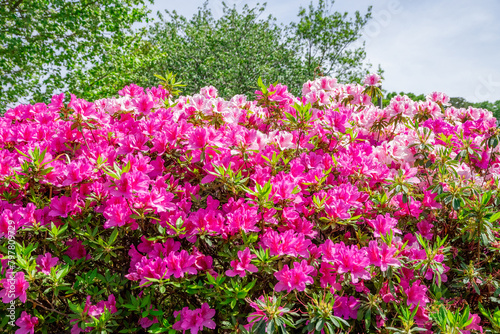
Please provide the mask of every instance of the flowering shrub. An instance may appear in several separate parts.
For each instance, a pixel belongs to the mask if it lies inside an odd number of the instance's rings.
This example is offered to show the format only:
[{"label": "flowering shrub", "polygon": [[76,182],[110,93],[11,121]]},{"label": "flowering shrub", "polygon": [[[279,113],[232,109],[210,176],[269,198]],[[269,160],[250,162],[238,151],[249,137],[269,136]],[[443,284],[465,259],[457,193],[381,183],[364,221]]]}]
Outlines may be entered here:
[{"label": "flowering shrub", "polygon": [[119,92],[120,97],[88,102],[73,96],[67,105],[62,94],[53,97],[50,104],[21,105],[7,111],[0,121],[0,195],[1,309],[4,314],[0,331],[22,333],[93,332],[97,333],[180,332],[191,333],[298,333],[378,333],[467,333],[500,330],[499,292],[500,246],[498,234],[500,158],[499,131],[490,111],[479,109],[457,109],[448,106],[448,97],[441,93],[430,94],[425,102],[414,102],[405,96],[396,96],[384,110],[373,105],[372,100],[380,97],[379,76],[371,75],[361,84],[342,85],[327,76],[304,84],[302,97],[292,96],[284,85],[260,85],[254,102],[239,94],[228,101],[218,97],[215,87],[206,87],[194,96],[175,96],[167,85],[145,89],[131,84]]}]

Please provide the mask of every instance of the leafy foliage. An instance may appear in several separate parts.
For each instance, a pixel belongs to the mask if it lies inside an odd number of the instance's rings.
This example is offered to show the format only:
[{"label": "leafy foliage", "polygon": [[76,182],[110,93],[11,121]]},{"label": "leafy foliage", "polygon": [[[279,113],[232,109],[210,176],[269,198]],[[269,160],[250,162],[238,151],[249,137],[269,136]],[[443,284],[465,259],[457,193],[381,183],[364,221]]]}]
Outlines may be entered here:
[{"label": "leafy foliage", "polygon": [[[7,103],[17,102],[19,98],[29,97],[37,101],[41,100],[46,92],[50,93],[70,87],[76,93],[95,89],[94,82],[82,83],[86,78],[86,71],[91,67],[98,65],[112,68],[116,63],[110,64],[112,58],[116,61],[115,55],[125,50],[129,53],[141,45],[140,38],[131,28],[135,22],[147,21],[147,11],[144,0],[104,0],[100,1],[84,0],[73,1],[55,0],[38,0],[28,1],[1,0],[0,5],[0,77],[0,103],[4,108]],[[120,76],[130,63],[124,59],[124,63],[113,69],[117,73],[120,69]],[[96,79],[104,73],[100,72],[93,75]],[[140,61],[138,57],[134,57],[134,62]],[[75,89],[76,83],[81,90]],[[114,93],[119,88],[114,88]]]},{"label": "leafy foliage", "polygon": [[119,96],[88,102],[74,96],[65,104],[63,94],[54,96],[49,104],[20,105],[7,111],[0,119],[0,310],[7,315],[0,324],[0,332],[20,332],[165,333],[184,332],[253,333],[416,333],[430,330],[437,333],[497,332],[499,327],[500,264],[500,132],[491,111],[450,107],[448,95],[435,92],[418,102],[397,94],[382,110],[371,102],[381,97],[380,76],[370,75],[360,84],[339,84],[335,78],[323,77],[304,83],[300,98],[290,93],[285,85],[258,80],[254,101],[238,94],[228,101],[219,97],[215,86],[202,87],[196,95],[182,95],[179,91],[185,86],[169,71],[159,86],[145,89],[133,84],[120,89]]}]

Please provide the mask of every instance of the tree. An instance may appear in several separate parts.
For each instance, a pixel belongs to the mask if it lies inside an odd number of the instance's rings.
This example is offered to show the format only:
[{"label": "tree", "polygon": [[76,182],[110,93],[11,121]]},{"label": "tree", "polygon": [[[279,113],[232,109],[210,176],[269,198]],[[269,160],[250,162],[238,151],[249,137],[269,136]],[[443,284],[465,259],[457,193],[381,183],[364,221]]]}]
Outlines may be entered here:
[{"label": "tree", "polygon": [[265,8],[263,6],[252,8],[245,6],[240,13],[234,8],[224,7],[224,15],[219,19],[215,19],[206,2],[190,20],[174,12],[166,12],[166,17],[160,16],[160,21],[151,28],[149,39],[159,54],[166,55],[156,60],[153,66],[136,74],[134,82],[143,85],[155,85],[157,81],[153,74],[163,74],[168,71],[174,72],[185,82],[189,83],[185,93],[196,93],[202,86],[211,85],[216,86],[223,97],[241,94],[253,95],[258,77],[262,76],[265,80],[287,82],[294,79],[291,70],[300,66],[300,62],[283,40],[283,29],[276,24],[274,17],[260,18]]},{"label": "tree", "polygon": [[98,64],[105,64],[116,57],[116,53],[129,48],[141,39],[131,27],[134,23],[148,20],[145,2],[153,0],[32,0],[0,0],[0,106],[28,97],[35,101],[40,100],[44,94],[67,88],[66,83],[81,82],[88,78],[81,75]]},{"label": "tree", "polygon": [[458,108],[467,108],[473,104],[469,102],[464,98],[460,97],[451,97],[450,99],[450,103],[453,107]]},{"label": "tree", "polygon": [[359,81],[366,72],[363,65],[366,55],[364,44],[355,48],[351,46],[361,38],[363,28],[371,17],[371,5],[364,16],[358,11],[354,13],[354,18],[350,18],[347,12],[341,13],[332,11],[334,0],[320,0],[317,7],[311,3],[307,9],[301,8],[298,15],[301,20],[297,23],[291,23],[290,28],[304,61],[303,68],[305,75],[310,77],[317,73],[334,76],[343,81]]},{"label": "tree", "polygon": [[[292,23],[287,26],[277,24],[274,16],[262,17],[266,5],[251,8],[246,5],[240,12],[234,7],[224,6],[223,15],[218,19],[214,18],[207,1],[190,20],[177,14],[175,11],[166,13],[150,30],[148,38],[158,57],[147,68],[143,68],[132,76],[132,80],[121,84],[134,83],[144,86],[149,86],[157,84],[154,74],[163,74],[170,71],[176,73],[182,81],[189,83],[184,93],[192,94],[199,91],[202,86],[213,85],[218,89],[221,96],[227,97],[237,94],[253,95],[258,77],[269,83],[277,81],[287,85],[294,94],[300,93],[303,83],[319,75],[336,75],[341,81],[356,79],[360,80],[368,71],[363,63],[365,56],[364,45],[353,49],[352,44],[359,39],[362,28],[370,17],[370,8],[364,17],[357,11],[352,19],[345,13],[332,12],[322,0],[316,8],[311,4],[308,14],[301,8],[298,23]],[[333,6],[334,1],[327,2]]]}]

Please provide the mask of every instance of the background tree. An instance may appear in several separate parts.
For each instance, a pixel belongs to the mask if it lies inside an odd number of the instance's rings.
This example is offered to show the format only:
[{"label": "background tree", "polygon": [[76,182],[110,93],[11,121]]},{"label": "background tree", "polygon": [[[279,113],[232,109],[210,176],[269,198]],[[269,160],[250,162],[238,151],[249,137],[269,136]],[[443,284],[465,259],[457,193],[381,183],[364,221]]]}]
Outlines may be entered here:
[{"label": "background tree", "polygon": [[221,18],[215,19],[206,2],[190,20],[174,12],[166,12],[166,16],[160,16],[160,21],[150,28],[149,39],[157,51],[164,56],[155,60],[152,66],[136,73],[134,82],[147,86],[156,85],[158,81],[153,74],[163,74],[168,71],[175,72],[182,81],[188,83],[186,93],[196,93],[203,86],[214,85],[222,96],[231,96],[237,94],[253,95],[258,77],[262,76],[265,80],[271,80],[286,83],[294,79],[292,70],[300,66],[300,61],[283,40],[283,29],[276,24],[276,19],[272,17],[260,18],[265,9],[262,5],[251,9],[246,5],[240,12],[234,8],[224,7],[224,12]]},{"label": "background tree", "polygon": [[307,9],[301,7],[298,15],[300,19],[298,23],[292,22],[289,27],[304,62],[302,68],[304,75],[310,77],[317,73],[334,76],[341,81],[357,81],[367,73],[364,63],[366,57],[365,44],[354,46],[362,35],[362,29],[371,17],[372,6],[368,7],[367,13],[363,15],[358,11],[354,12],[354,17],[350,17],[348,12],[341,13],[332,11],[334,1],[320,0],[316,7],[311,3]]},{"label": "background tree", "polygon": [[303,83],[321,74],[337,76],[341,81],[359,79],[368,72],[367,67],[363,63],[365,56],[364,46],[352,48],[353,43],[359,39],[362,28],[370,17],[370,11],[364,16],[356,12],[353,19],[346,13],[341,14],[330,10],[335,1],[321,1],[316,8],[311,4],[308,14],[301,8],[298,23],[292,23],[287,26],[277,24],[274,16],[262,17],[266,5],[258,5],[253,8],[246,6],[241,10],[224,5],[223,15],[218,19],[214,18],[207,1],[190,20],[179,15],[174,11],[160,17],[160,21],[151,27],[147,38],[156,57],[148,66],[142,67],[129,78],[120,81],[121,85],[135,83],[144,86],[151,86],[159,83],[154,74],[163,74],[169,71],[176,73],[177,77],[188,84],[184,92],[190,94],[197,93],[202,86],[213,85],[218,89],[221,96],[228,97],[237,94],[253,95],[258,77],[262,77],[265,82],[280,82],[287,85],[294,94],[300,93]]},{"label": "background tree", "polygon": [[98,64],[116,63],[116,53],[126,49],[128,50],[141,39],[132,28],[134,23],[148,21],[145,1],[154,2],[150,0],[76,0],[72,1],[60,0],[0,0],[0,106],[10,102],[15,102],[24,97],[29,97],[35,101],[41,100],[46,91],[49,95],[56,90],[68,88],[67,84],[85,81],[87,77],[81,75]]},{"label": "background tree", "polygon": [[356,12],[352,18],[347,14],[332,11],[334,0],[321,0],[317,6],[311,5],[306,9],[301,8],[296,22],[286,25],[278,24],[273,16],[262,17],[266,6],[245,7],[241,10],[224,5],[223,16],[215,18],[207,1],[191,19],[178,15],[175,11],[160,15],[157,23],[135,31],[130,28],[137,21],[149,22],[144,2],[150,0],[81,0],[69,2],[61,0],[43,0],[10,2],[1,0],[0,17],[5,28],[1,32],[0,66],[1,82],[0,103],[15,102],[20,98],[27,97],[33,102],[48,100],[54,92],[69,91],[90,101],[112,95],[125,85],[133,83],[143,86],[156,86],[160,81],[153,75],[174,72],[181,81],[188,83],[184,93],[193,94],[206,85],[215,85],[223,98],[238,94],[253,95],[258,77],[269,83],[277,81],[287,85],[293,93],[299,94],[303,83],[319,75],[332,75],[343,81],[358,81],[368,72],[368,65],[364,65],[365,55],[364,45],[354,47],[361,34],[361,30],[371,16],[371,7],[365,15]]}]

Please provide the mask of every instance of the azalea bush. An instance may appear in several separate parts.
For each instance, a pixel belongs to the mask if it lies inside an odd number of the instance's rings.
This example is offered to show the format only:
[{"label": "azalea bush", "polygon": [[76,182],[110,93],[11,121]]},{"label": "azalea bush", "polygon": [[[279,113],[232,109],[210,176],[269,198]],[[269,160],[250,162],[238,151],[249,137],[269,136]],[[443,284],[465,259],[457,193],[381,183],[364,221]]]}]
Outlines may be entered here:
[{"label": "azalea bush", "polygon": [[50,104],[20,105],[7,111],[0,119],[0,177],[1,181],[0,248],[1,255],[0,308],[3,314],[0,332],[33,333],[175,333],[451,333],[496,332],[500,330],[499,196],[500,159],[499,132],[492,114],[485,109],[453,109],[446,94],[433,93],[417,103],[405,96],[395,96],[383,110],[372,103],[381,97],[379,76],[369,75],[363,84],[338,84],[334,78],[322,77],[304,84],[301,97],[293,96],[284,85],[260,83],[254,101],[238,94],[228,101],[218,97],[216,87],[206,87],[192,97],[179,95],[178,84],[170,74],[160,86],[144,89],[133,84],[122,89],[117,97],[88,102],[77,97],[54,96]]}]

